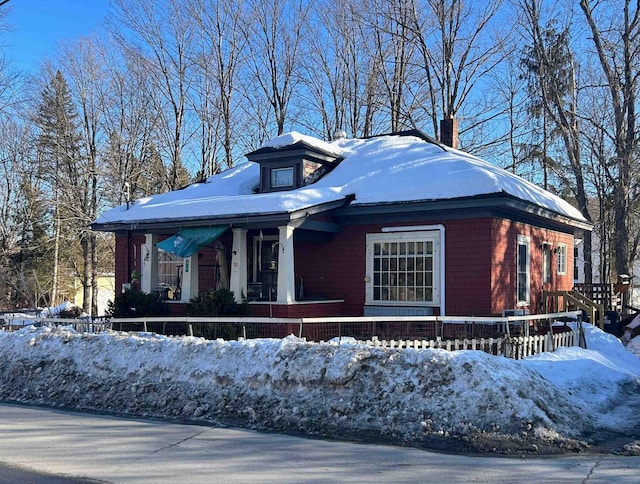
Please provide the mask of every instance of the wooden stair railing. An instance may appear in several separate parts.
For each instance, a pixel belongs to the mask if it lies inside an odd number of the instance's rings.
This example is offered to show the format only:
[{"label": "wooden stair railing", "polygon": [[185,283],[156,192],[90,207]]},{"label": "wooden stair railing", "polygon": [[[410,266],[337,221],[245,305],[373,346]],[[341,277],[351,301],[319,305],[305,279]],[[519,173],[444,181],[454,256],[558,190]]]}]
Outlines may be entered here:
[{"label": "wooden stair railing", "polygon": [[[579,292],[574,290],[572,291],[543,291],[544,311],[549,313],[549,298],[553,298],[556,311],[568,311],[571,304],[577,309],[583,310],[589,315],[589,321],[593,324],[597,324],[600,329],[604,330],[604,323],[605,317],[603,305],[596,303]],[[559,303],[562,299],[562,305]]]}]

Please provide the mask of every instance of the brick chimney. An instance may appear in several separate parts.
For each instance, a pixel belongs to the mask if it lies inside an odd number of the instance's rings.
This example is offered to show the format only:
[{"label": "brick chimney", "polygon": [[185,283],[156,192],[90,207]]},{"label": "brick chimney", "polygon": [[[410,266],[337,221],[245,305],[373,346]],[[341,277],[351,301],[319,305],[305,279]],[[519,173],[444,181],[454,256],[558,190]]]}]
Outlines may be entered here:
[{"label": "brick chimney", "polygon": [[458,122],[456,118],[448,118],[440,120],[440,141],[444,144],[455,149],[459,148],[458,147]]}]

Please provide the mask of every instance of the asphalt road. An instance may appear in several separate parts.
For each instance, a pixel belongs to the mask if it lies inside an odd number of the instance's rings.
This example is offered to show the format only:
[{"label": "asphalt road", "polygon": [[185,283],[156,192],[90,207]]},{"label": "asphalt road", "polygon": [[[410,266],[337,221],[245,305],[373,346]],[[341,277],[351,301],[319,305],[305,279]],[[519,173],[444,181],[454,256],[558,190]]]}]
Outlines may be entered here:
[{"label": "asphalt road", "polygon": [[80,482],[139,483],[257,483],[341,482],[356,483],[471,482],[516,483],[546,482],[561,483],[640,483],[640,457],[621,457],[606,455],[588,455],[542,458],[476,457],[435,453],[409,448],[319,440],[245,430],[180,424],[61,411],[46,408],[0,404],[0,483],[42,483],[46,484]]}]

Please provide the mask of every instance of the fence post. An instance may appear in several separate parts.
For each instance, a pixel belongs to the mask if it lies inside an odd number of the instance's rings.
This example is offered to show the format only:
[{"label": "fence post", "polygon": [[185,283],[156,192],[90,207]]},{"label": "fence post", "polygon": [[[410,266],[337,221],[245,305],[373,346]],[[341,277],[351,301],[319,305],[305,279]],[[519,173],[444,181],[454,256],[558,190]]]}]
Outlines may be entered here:
[{"label": "fence post", "polygon": [[[303,318],[300,318],[299,327],[299,338],[302,339],[303,331]],[[246,338],[246,335],[245,336]]]}]

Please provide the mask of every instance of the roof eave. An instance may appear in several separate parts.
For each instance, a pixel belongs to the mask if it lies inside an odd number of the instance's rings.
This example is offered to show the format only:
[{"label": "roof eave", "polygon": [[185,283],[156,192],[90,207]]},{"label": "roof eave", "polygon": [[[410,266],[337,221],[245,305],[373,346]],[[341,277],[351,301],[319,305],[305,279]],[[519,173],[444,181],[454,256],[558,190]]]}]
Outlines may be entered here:
[{"label": "roof eave", "polygon": [[407,213],[433,213],[439,216],[456,211],[471,211],[488,213],[493,212],[526,214],[533,219],[543,220],[574,229],[591,231],[594,227],[589,222],[573,218],[503,192],[498,193],[448,199],[429,200],[381,203],[361,204],[353,205],[339,209],[334,214],[339,217],[357,217],[378,215],[382,216]]},{"label": "roof eave", "polygon": [[348,195],[336,200],[323,203],[288,212],[254,213],[248,213],[229,216],[207,216],[177,219],[156,219],[152,221],[130,221],[95,223],[91,225],[92,230],[108,232],[127,231],[142,231],[151,232],[161,230],[170,230],[191,227],[197,227],[219,225],[228,225],[232,227],[243,227],[264,228],[290,224],[296,226],[302,225],[307,218],[343,207],[354,199],[354,195]]}]

